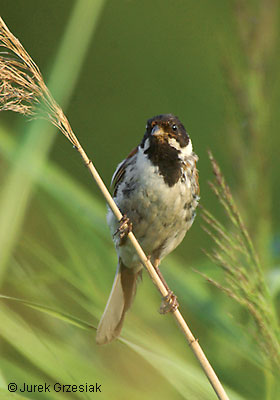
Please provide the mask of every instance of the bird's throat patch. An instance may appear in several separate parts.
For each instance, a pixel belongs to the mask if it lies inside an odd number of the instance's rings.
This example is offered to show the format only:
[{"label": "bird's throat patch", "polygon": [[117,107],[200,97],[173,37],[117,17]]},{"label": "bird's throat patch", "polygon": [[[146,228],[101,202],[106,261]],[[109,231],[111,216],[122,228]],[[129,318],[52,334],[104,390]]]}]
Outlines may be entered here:
[{"label": "bird's throat patch", "polygon": [[153,165],[158,167],[159,171],[163,178],[166,184],[170,187],[174,186],[180,178],[181,174],[181,161],[179,157],[179,151],[173,147],[169,145],[166,141],[160,140],[151,140],[150,145],[144,152],[152,163]]}]

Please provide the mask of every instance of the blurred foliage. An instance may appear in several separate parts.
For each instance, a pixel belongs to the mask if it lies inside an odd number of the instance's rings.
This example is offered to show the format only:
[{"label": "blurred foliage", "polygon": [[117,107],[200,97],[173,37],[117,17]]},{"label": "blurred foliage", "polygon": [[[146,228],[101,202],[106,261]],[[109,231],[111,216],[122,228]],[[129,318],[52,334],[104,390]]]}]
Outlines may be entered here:
[{"label": "blurred foliage", "polygon": [[[40,2],[33,0],[1,0],[1,15],[12,32],[16,35],[39,66],[55,98],[63,107],[75,132],[107,184],[117,164],[143,136],[146,119],[160,113],[171,112],[179,116],[191,135],[199,160],[202,204],[223,220],[223,211],[207,185],[211,171],[206,149],[211,148],[227,178],[265,269],[265,276],[277,310],[280,302],[279,244],[280,188],[278,183],[279,115],[279,6],[276,0],[227,1],[155,0],[106,0],[67,0]],[[1,344],[0,398],[8,399],[7,383],[101,383],[102,392],[97,395],[102,399],[159,399],[214,399],[215,395],[170,316],[162,317],[157,312],[160,302],[159,295],[145,275],[133,307],[126,320],[122,339],[106,347],[96,347],[94,339],[94,329],[103,310],[114,275],[116,257],[105,220],[106,207],[88,173],[65,139],[46,122],[26,120],[11,113],[0,113],[0,260],[2,275],[0,328]],[[210,249],[213,245],[201,228],[199,216],[181,247],[161,263],[163,273],[179,299],[182,312],[232,399],[277,399],[280,395],[280,389],[272,370],[264,363],[256,342],[256,327],[248,314],[221,292],[207,284],[189,267],[194,267],[219,281],[223,280],[222,272],[204,256],[201,248]],[[17,399],[92,398],[89,393],[18,394]]]}]

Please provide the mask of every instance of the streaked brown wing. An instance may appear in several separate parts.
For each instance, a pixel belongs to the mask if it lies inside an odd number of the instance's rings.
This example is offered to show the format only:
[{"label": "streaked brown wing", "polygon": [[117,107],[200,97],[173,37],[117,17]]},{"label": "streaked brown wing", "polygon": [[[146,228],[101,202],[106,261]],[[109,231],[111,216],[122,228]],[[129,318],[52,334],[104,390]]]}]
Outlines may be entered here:
[{"label": "streaked brown wing", "polygon": [[113,194],[114,198],[116,196],[119,184],[121,183],[124,177],[126,166],[130,159],[137,153],[138,149],[138,147],[136,147],[130,152],[126,159],[121,162],[115,172],[113,176],[111,184],[113,188]]}]

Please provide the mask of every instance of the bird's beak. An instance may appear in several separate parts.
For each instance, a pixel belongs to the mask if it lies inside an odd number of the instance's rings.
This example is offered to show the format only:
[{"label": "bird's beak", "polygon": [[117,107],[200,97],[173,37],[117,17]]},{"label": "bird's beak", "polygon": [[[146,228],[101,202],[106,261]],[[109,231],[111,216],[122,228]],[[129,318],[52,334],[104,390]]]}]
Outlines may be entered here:
[{"label": "bird's beak", "polygon": [[163,129],[157,125],[156,124],[152,130],[151,135],[156,137],[161,136],[163,136],[165,133]]}]

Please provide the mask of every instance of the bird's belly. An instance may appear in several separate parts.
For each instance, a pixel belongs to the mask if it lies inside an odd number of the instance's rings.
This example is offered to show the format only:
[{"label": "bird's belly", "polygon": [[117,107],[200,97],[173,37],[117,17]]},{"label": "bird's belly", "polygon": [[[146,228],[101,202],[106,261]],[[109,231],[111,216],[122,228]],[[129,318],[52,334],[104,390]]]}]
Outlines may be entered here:
[{"label": "bird's belly", "polygon": [[[161,259],[177,247],[184,238],[185,234],[192,224],[194,219],[197,202],[191,191],[191,185],[186,182],[179,181],[171,188],[166,185],[160,177],[153,180],[150,179],[138,185],[134,184],[134,189],[117,199],[117,203],[123,214],[127,215],[133,225],[133,232],[147,256],[151,256],[152,261],[157,258]],[[137,254],[128,241],[123,245],[120,245],[117,237],[115,243],[119,255],[127,267],[137,268],[141,266]],[[117,227],[117,221],[109,211],[108,220],[112,233],[116,231]]]}]

